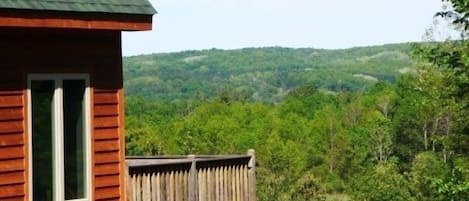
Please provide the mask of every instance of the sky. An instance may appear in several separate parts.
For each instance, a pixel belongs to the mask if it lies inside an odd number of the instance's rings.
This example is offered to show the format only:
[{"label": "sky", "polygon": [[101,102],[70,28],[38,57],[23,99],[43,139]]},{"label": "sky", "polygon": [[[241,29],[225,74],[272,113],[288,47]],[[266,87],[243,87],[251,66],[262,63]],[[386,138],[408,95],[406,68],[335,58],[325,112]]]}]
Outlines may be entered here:
[{"label": "sky", "polygon": [[141,32],[123,32],[123,55],[127,56],[144,54],[209,49],[213,48],[222,49],[236,49],[248,47],[263,47],[278,46],[296,48],[315,48],[336,49],[394,43],[422,41],[425,30],[432,26],[433,15],[442,8],[441,0],[150,0],[158,12],[153,19],[153,30]]}]

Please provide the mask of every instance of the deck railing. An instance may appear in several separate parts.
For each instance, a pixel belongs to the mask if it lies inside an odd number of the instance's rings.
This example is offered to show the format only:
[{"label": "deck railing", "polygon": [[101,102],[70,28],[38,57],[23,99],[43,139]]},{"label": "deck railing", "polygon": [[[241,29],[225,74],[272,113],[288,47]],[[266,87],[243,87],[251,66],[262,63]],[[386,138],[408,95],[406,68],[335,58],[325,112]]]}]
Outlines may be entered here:
[{"label": "deck railing", "polygon": [[247,155],[235,155],[197,156],[193,155],[185,156],[167,156],[145,157],[127,157],[126,160],[128,169],[126,180],[127,200],[132,201],[256,201],[255,186],[255,157],[254,150],[249,150]]}]

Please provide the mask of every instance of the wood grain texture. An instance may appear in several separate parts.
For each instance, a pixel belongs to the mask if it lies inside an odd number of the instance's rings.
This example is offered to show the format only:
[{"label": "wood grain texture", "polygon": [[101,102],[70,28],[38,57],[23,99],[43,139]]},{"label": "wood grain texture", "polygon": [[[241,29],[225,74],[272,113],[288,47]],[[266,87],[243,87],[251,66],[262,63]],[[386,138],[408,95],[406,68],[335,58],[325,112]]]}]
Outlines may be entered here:
[{"label": "wood grain texture", "polygon": [[25,197],[22,195],[20,196],[18,196],[6,198],[3,198],[0,200],[5,201],[24,201]]},{"label": "wood grain texture", "polygon": [[4,185],[0,186],[0,200],[8,199],[13,198],[21,198],[25,196],[24,184],[15,184],[13,185]]},{"label": "wood grain texture", "polygon": [[7,134],[18,133],[22,133],[24,132],[23,121],[21,120],[16,120],[14,121],[0,121],[0,137],[2,136],[1,134]]},{"label": "wood grain texture", "polygon": [[[124,113],[119,108],[122,103],[120,103],[119,95],[122,85],[122,81],[121,68],[118,68],[118,72],[115,77],[110,78],[108,74],[101,73],[101,68],[95,75],[96,79],[94,83],[96,86],[93,91],[93,117],[94,137],[95,179],[95,200],[108,199],[114,199],[125,200],[124,168],[122,168],[124,159],[120,154],[125,152],[121,144],[123,125],[120,118]],[[102,83],[99,78],[109,78],[110,82],[106,82]],[[106,193],[106,196],[99,194]],[[116,63],[120,64],[120,60]],[[109,69],[111,72],[113,69]],[[120,56],[120,51],[118,55]]]},{"label": "wood grain texture", "polygon": [[5,172],[17,171],[21,170],[25,170],[24,163],[24,159],[22,158],[18,158],[16,159],[12,159],[0,160],[0,173]]},{"label": "wood grain texture", "polygon": [[23,184],[24,182],[24,171],[20,170],[21,171],[4,172],[0,172],[0,186],[5,185],[19,184]]},{"label": "wood grain texture", "polygon": [[[85,73],[90,75],[90,82],[92,89],[91,100],[92,138],[92,181],[93,185],[92,200],[123,200],[123,176],[122,169],[124,151],[121,144],[123,140],[122,124],[123,112],[119,109],[121,105],[119,97],[123,86],[122,77],[121,38],[120,31],[71,29],[27,28],[3,28],[0,21],[0,58],[2,62],[0,70],[0,200],[23,200],[28,199],[28,171],[27,108],[27,100],[26,94],[28,73]],[[113,181],[106,179],[108,175],[113,175]],[[1,12],[0,17],[5,15]]]},{"label": "wood grain texture", "polygon": [[[23,99],[23,104],[24,102],[23,109],[23,125],[26,130],[23,134],[23,150],[24,154],[29,152],[29,147],[30,143],[28,139],[29,130],[27,130],[28,127],[30,122],[28,122],[28,109],[27,104],[28,106],[29,102],[27,95],[28,90],[25,88],[26,89],[22,89]],[[29,171],[33,169],[29,166],[29,161],[30,157],[27,153],[23,159],[22,157],[22,162],[24,170],[24,182],[25,180],[24,188],[25,196],[22,196],[26,199],[29,199],[29,194],[30,186],[28,185],[30,173]],[[13,163],[14,165],[14,160]]]},{"label": "wood grain texture", "polygon": [[95,179],[96,180],[95,182],[96,188],[108,187],[119,186],[120,184],[120,179],[119,174],[113,174],[115,175],[110,175],[96,176]]},{"label": "wood grain texture", "polygon": [[25,153],[22,145],[18,145],[20,146],[12,146],[4,147],[0,147],[0,160],[11,159],[18,159],[23,158],[25,157]]},{"label": "wood grain texture", "polygon": [[19,120],[23,120],[23,107],[1,107],[0,105],[0,121],[10,121]]},{"label": "wood grain texture", "polygon": [[110,175],[114,175],[120,173],[119,168],[119,164],[117,163],[103,163],[105,164],[101,164],[95,165],[94,172],[96,176]]},{"label": "wood grain texture", "polygon": [[120,189],[113,186],[109,187],[97,188],[95,190],[95,200],[99,200],[99,201],[103,200],[112,199],[119,199],[121,197],[120,194]]},{"label": "wood grain texture", "polygon": [[[144,168],[134,163],[129,163],[132,159],[128,161],[129,168],[127,178],[128,201],[152,200],[165,201],[223,201],[255,201],[255,195],[251,194],[255,191],[255,185],[250,185],[250,180],[255,177],[253,170],[250,166],[255,164],[253,151],[250,155],[238,156],[198,156],[190,155],[186,157],[180,156],[174,156],[173,161],[165,163],[159,163],[157,158],[143,158],[140,164],[145,164]],[[181,164],[181,159],[191,163],[183,166]],[[172,163],[177,165],[167,167]],[[146,159],[147,163],[143,163]]]},{"label": "wood grain texture", "polygon": [[95,117],[93,122],[94,126],[95,129],[106,128],[118,128],[119,126],[119,121],[118,116],[108,116],[104,117]]},{"label": "wood grain texture", "polygon": [[0,135],[0,147],[12,146],[23,145],[24,141],[24,135],[21,133],[11,133],[13,134],[4,135]]},{"label": "wood grain texture", "polygon": [[[119,142],[120,147],[119,151],[120,159],[120,172],[123,173],[127,171],[127,169],[125,161],[125,128],[125,120],[124,116],[125,114],[124,101],[125,101],[123,88],[118,88],[117,95],[118,93],[118,108],[119,114],[118,116],[120,125],[118,134],[119,138],[118,142]],[[125,186],[125,175],[121,174],[120,180],[121,184],[119,187],[120,187],[120,192],[123,200],[127,200]],[[120,79],[122,86],[123,84],[123,74],[121,71],[121,75]],[[122,66],[123,65],[122,60],[120,60],[120,65]],[[123,40],[118,40],[121,41]]]},{"label": "wood grain texture", "polygon": [[118,140],[119,138],[119,136],[115,134],[119,131],[116,130],[116,128],[101,128],[99,129],[95,129],[94,132],[94,136],[93,134],[94,140]]},{"label": "wood grain texture", "polygon": [[109,139],[111,140],[99,140],[95,141],[95,153],[103,152],[118,151],[120,150],[120,146],[119,141],[114,139]]},{"label": "wood grain texture", "polygon": [[95,100],[94,98],[95,103],[95,107],[102,104],[118,104],[118,102],[117,93],[96,93],[96,91],[94,95]]},{"label": "wood grain texture", "polygon": [[5,108],[18,107],[22,107],[23,105],[23,95],[21,94],[15,94],[11,95],[7,94],[8,95],[0,95],[0,108]]},{"label": "wood grain texture", "polygon": [[120,159],[118,151],[114,151],[110,152],[104,152],[94,153],[94,164],[96,165],[100,164],[113,163],[120,163]]},{"label": "wood grain texture", "polygon": [[[117,104],[98,104],[94,106],[94,116],[97,117],[115,116],[117,116],[119,113],[119,109]],[[0,119],[1,121],[1,117],[0,115]]]},{"label": "wood grain texture", "polygon": [[0,22],[0,26],[5,27],[25,27],[48,28],[65,28],[84,29],[117,30],[135,31],[146,30],[151,30],[152,26],[152,15],[113,14],[105,13],[91,13],[69,12],[39,11],[16,10],[8,9],[1,9]]}]

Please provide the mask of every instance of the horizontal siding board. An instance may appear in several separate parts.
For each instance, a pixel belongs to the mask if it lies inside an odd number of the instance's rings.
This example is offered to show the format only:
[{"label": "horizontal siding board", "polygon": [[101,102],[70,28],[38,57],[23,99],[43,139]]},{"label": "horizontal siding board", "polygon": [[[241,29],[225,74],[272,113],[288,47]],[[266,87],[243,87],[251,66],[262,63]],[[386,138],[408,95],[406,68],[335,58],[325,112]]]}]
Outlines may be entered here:
[{"label": "horizontal siding board", "polygon": [[117,186],[113,187],[99,188],[96,188],[95,193],[95,200],[103,200],[108,199],[119,198],[120,196],[120,188]]},{"label": "horizontal siding board", "polygon": [[119,173],[119,163],[109,163],[105,164],[99,164],[95,166],[94,171],[95,175],[98,176],[108,175],[117,174]]},{"label": "horizontal siding board", "polygon": [[23,145],[24,143],[23,134],[21,133],[12,133],[14,134],[10,134],[0,135],[0,147],[9,146],[19,145]]},{"label": "horizontal siding board", "polygon": [[95,153],[95,158],[94,156],[95,164],[95,165],[99,164],[112,163],[119,163],[120,161],[120,156],[118,151],[113,151],[111,152],[103,152]]},{"label": "horizontal siding board", "polygon": [[18,133],[23,133],[24,129],[23,128],[23,121],[19,120],[15,121],[0,121],[0,134]]},{"label": "horizontal siding board", "polygon": [[118,104],[118,100],[117,95],[116,93],[96,93],[95,91],[94,96],[94,101],[95,105],[98,104]]},{"label": "horizontal siding board", "polygon": [[119,138],[118,133],[118,128],[98,128],[100,129],[95,129],[94,134],[94,140],[98,140],[117,139]]},{"label": "horizontal siding board", "polygon": [[24,184],[16,184],[12,185],[6,185],[0,186],[0,200],[6,199],[9,198],[24,196],[25,195],[25,191]]},{"label": "horizontal siding board", "polygon": [[25,162],[23,158],[18,158],[20,159],[14,159],[0,160],[0,173],[3,172],[8,172],[15,171],[24,170],[24,162]]},{"label": "horizontal siding board", "polygon": [[0,121],[5,121],[18,120],[22,120],[23,118],[23,108],[21,107],[3,107],[5,108],[0,107]]},{"label": "horizontal siding board", "polygon": [[96,188],[108,187],[112,187],[119,186],[120,179],[119,174],[113,174],[115,175],[110,175],[96,176],[95,179],[95,184]]},{"label": "horizontal siding board", "polygon": [[109,117],[95,117],[94,120],[94,127],[97,128],[117,128],[119,125],[119,120],[118,116],[111,116]]},{"label": "horizontal siding board", "polygon": [[24,201],[24,199],[25,199],[23,195],[19,196],[16,196],[7,198],[3,198],[0,200],[5,201]]},{"label": "horizontal siding board", "polygon": [[25,156],[24,150],[22,145],[18,146],[14,146],[4,147],[0,147],[0,160],[11,159],[17,159],[24,158]]},{"label": "horizontal siding board", "polygon": [[[118,114],[118,105],[116,104],[104,104],[100,105],[95,105],[94,108],[94,115],[95,117],[108,116],[117,116]],[[1,119],[1,115],[0,117]]]},{"label": "horizontal siding board", "polygon": [[118,198],[110,198],[108,199],[100,199],[100,201],[122,201]]},{"label": "horizontal siding board", "polygon": [[6,172],[0,173],[0,186],[3,185],[21,184],[25,183],[24,178],[24,171],[15,171],[13,172]]},{"label": "horizontal siding board", "polygon": [[[118,90],[115,88],[95,88],[93,100],[94,102],[93,110],[94,122],[94,157],[94,175],[95,200],[120,200],[121,196],[121,191],[120,187],[121,183],[120,162],[120,145],[119,134],[120,122]],[[103,79],[93,81],[95,84],[104,87],[110,84],[112,86],[123,82],[121,80],[111,80],[106,83],[100,83]],[[95,74],[96,78],[104,78],[103,76],[98,75],[99,74]],[[109,79],[110,74],[108,74],[106,79]]]},{"label": "horizontal siding board", "polygon": [[115,151],[119,151],[120,145],[118,140],[98,140],[100,141],[95,141],[95,152],[104,152]]},{"label": "horizontal siding board", "polygon": [[19,94],[15,95],[0,95],[0,108],[11,107],[19,107],[23,106],[23,96],[22,94]]}]

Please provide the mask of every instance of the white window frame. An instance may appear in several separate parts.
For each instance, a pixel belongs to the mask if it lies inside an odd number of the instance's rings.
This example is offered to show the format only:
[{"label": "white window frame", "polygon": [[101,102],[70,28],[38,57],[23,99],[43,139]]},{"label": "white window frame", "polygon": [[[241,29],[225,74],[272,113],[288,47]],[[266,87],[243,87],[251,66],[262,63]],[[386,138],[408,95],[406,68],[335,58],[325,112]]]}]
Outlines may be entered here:
[{"label": "white window frame", "polygon": [[66,200],[69,201],[91,201],[92,191],[92,185],[91,168],[92,164],[91,149],[91,100],[90,79],[88,74],[28,74],[28,87],[27,91],[28,105],[28,152],[29,166],[28,170],[29,190],[29,201],[33,201],[33,171],[32,148],[32,128],[31,81],[44,80],[53,80],[55,84],[54,94],[53,99],[54,105],[53,109],[54,117],[52,121],[53,138],[53,147],[52,151],[54,159],[53,165],[54,169],[53,175],[54,201],[61,201],[65,200],[65,185],[63,145],[64,130],[63,129],[63,123],[55,123],[58,122],[63,122],[63,80],[85,80],[84,109],[84,121],[85,141],[84,145],[85,155],[85,198],[80,199]]}]

